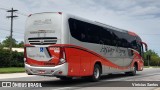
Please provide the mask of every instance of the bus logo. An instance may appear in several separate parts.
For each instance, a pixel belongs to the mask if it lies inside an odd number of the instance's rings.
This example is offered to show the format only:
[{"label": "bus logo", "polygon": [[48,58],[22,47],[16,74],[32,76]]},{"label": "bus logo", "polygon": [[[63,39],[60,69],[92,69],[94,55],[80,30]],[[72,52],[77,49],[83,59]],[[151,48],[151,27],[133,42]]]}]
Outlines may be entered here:
[{"label": "bus logo", "polygon": [[40,47],[40,52],[43,52],[44,50],[44,48],[42,47]]},{"label": "bus logo", "polygon": [[44,42],[44,40],[40,40],[40,43],[43,44]]}]

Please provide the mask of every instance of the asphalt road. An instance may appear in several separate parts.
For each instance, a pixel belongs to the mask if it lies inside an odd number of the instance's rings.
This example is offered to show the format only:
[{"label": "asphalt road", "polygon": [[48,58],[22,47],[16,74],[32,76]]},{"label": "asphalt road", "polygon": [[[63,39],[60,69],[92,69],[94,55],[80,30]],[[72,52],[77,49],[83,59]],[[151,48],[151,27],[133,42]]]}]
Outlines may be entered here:
[{"label": "asphalt road", "polygon": [[[33,81],[38,83],[42,83],[42,86],[47,86],[49,87],[33,88],[0,88],[0,90],[9,90],[7,89],[16,90],[76,90],[74,89],[81,90],[99,90],[97,89],[103,90],[107,90],[105,89],[112,90],[131,90],[135,90],[135,88],[138,90],[160,90],[158,87],[125,87],[119,87],[120,85],[125,86],[125,84],[127,84],[131,81],[156,81],[160,82],[160,68],[147,68],[140,72],[139,73],[138,71],[136,76],[127,76],[122,73],[115,74],[103,76],[99,82],[92,82],[88,81],[85,79],[75,79],[67,81],[62,81],[57,78],[53,77],[36,76],[28,77],[14,78],[4,79],[0,79],[0,81],[26,81],[31,82]],[[129,81],[127,82],[118,82],[120,81]],[[113,87],[108,87],[111,86]],[[160,88],[160,85],[159,86]]]}]

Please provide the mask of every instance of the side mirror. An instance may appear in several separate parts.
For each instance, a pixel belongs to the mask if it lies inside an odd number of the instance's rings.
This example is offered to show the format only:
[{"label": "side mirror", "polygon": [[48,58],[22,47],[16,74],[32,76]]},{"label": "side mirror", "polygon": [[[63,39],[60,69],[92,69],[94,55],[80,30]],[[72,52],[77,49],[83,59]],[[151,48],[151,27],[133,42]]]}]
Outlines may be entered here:
[{"label": "side mirror", "polygon": [[148,47],[146,43],[145,42],[141,42],[145,47],[145,51],[148,51]]}]

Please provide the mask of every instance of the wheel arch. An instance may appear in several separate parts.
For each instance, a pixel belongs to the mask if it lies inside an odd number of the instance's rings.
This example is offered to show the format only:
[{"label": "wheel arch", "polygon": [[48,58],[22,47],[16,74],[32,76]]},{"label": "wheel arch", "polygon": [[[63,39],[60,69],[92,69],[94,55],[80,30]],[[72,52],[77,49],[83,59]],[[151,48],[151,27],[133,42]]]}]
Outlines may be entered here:
[{"label": "wheel arch", "polygon": [[135,64],[136,67],[137,72],[138,70],[138,62],[134,62],[133,67]]},{"label": "wheel arch", "polygon": [[100,72],[102,75],[102,70],[103,72],[102,67],[102,63],[100,61],[96,61],[94,65],[95,67],[96,64],[100,66],[101,70]]}]

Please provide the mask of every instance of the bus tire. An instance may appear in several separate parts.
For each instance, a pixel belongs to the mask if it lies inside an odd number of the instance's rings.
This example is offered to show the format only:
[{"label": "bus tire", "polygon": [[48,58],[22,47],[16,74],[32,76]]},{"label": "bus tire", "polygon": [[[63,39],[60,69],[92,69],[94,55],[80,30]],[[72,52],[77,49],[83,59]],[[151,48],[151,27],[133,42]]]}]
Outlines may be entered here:
[{"label": "bus tire", "polygon": [[93,75],[91,77],[91,81],[95,82],[98,81],[99,81],[101,74],[101,67],[97,64],[95,64],[93,72]]},{"label": "bus tire", "polygon": [[134,64],[133,71],[129,72],[125,72],[126,75],[135,76],[136,74],[137,68],[136,64]]}]

